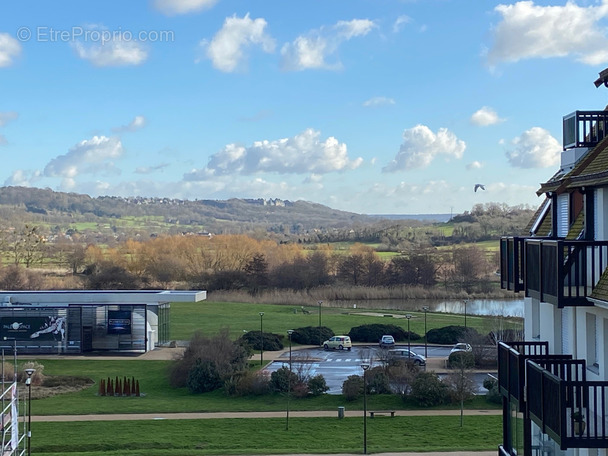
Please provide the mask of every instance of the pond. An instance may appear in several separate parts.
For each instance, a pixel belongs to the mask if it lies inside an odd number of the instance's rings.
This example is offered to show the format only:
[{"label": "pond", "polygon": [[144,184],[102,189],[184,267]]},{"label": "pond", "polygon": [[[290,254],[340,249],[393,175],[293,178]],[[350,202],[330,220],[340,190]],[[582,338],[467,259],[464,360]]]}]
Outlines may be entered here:
[{"label": "pond", "polygon": [[428,306],[430,312],[442,312],[460,314],[477,315],[486,315],[520,317],[523,318],[524,314],[524,304],[523,299],[515,300],[477,299],[466,300],[466,310],[464,300],[444,300],[422,299],[407,299],[404,300],[330,301],[327,305],[330,307],[357,308],[387,310],[418,311],[422,311],[423,306]]}]

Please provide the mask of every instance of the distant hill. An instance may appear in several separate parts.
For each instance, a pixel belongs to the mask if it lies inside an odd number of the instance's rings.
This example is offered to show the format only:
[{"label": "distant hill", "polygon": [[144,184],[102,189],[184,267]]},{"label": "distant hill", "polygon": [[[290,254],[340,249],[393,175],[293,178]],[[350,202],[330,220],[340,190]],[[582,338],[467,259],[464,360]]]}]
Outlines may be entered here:
[{"label": "distant hill", "polygon": [[415,220],[433,222],[438,222],[443,223],[447,222],[452,218],[452,214],[370,214],[370,217],[391,220]]},{"label": "distant hill", "polygon": [[83,194],[58,192],[48,189],[21,187],[0,187],[0,216],[4,221],[42,222],[48,225],[63,225],[78,222],[110,223],[115,225],[124,226],[121,220],[140,220],[157,227],[159,231],[205,231],[217,233],[231,233],[250,232],[261,229],[285,233],[296,233],[311,230],[323,230],[338,229],[357,224],[373,223],[377,219],[364,215],[333,209],[323,205],[304,201],[292,201],[276,199],[184,200],[167,198],[130,197],[126,198],[113,196],[93,197]]}]

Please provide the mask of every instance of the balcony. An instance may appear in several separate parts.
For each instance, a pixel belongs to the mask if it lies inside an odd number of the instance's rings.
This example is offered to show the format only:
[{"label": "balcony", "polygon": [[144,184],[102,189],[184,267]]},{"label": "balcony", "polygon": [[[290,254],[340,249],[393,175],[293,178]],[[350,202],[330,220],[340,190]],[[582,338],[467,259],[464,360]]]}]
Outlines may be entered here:
[{"label": "balcony", "polygon": [[509,237],[501,239],[501,288],[516,291],[524,290],[526,296],[557,305],[558,307],[584,305],[589,305],[588,298],[608,266],[608,241],[571,241],[550,239]]},{"label": "balcony", "polygon": [[[563,449],[572,448],[608,448],[608,382],[586,381],[586,361],[573,359],[571,355],[556,355],[548,354],[548,342],[498,342],[498,377],[500,392],[511,403],[516,403],[518,411],[538,425],[544,434],[546,434]],[[584,418],[584,426],[574,419],[575,412],[581,413]]]},{"label": "balcony", "polygon": [[563,150],[580,147],[593,147],[599,143],[606,135],[608,123],[608,112],[604,111],[576,111],[563,117]]},{"label": "balcony", "polygon": [[[588,381],[584,378],[586,369],[584,360],[561,360],[548,363],[527,362],[526,367],[528,407],[529,417],[541,428],[542,432],[548,435],[564,450],[568,448],[608,448],[608,418],[607,414],[608,398],[608,382]],[[574,419],[575,412],[583,416],[580,421]]]}]

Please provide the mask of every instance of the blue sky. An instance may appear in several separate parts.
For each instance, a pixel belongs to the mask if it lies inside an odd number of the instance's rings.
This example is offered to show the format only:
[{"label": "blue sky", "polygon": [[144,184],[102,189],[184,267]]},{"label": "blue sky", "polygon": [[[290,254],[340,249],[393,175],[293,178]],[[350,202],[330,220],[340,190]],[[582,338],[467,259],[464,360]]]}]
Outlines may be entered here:
[{"label": "blue sky", "polygon": [[[608,64],[608,1],[501,2],[460,0],[143,0],[37,1],[1,2],[0,8],[0,183],[98,195],[151,196],[193,199],[261,198],[302,199],[357,213],[456,213],[471,209],[476,203],[540,204],[535,192],[560,166],[562,116],[576,110],[602,110],[608,103],[608,90],[592,83]],[[485,184],[485,190],[473,191],[475,183]]]}]

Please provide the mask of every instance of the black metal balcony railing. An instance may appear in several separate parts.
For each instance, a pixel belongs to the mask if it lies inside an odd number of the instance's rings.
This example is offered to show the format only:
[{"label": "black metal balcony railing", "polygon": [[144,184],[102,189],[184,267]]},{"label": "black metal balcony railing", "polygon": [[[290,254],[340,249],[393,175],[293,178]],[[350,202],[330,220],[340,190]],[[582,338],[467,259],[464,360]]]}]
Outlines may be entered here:
[{"label": "black metal balcony railing", "polygon": [[517,292],[524,290],[524,244],[525,238],[521,237],[503,237],[500,241],[500,256],[501,260],[500,264],[501,286],[504,289],[510,290]]},{"label": "black metal balcony railing", "polygon": [[[563,449],[572,448],[606,448],[608,444],[608,417],[607,413],[608,399],[608,382],[564,379],[532,361],[528,361],[526,366],[527,376],[527,394],[530,399],[528,407],[530,418]],[[561,372],[571,371],[566,369]]]},{"label": "black metal balcony railing", "polygon": [[576,111],[563,117],[563,148],[566,149],[578,147],[592,147],[599,143],[607,134],[608,118],[608,112],[604,111]]},{"label": "black metal balcony railing", "polygon": [[586,298],[590,295],[608,266],[608,241],[574,241],[526,238],[501,238],[501,287],[516,291],[525,290],[526,295],[540,300],[558,305],[559,307],[589,304]]}]

